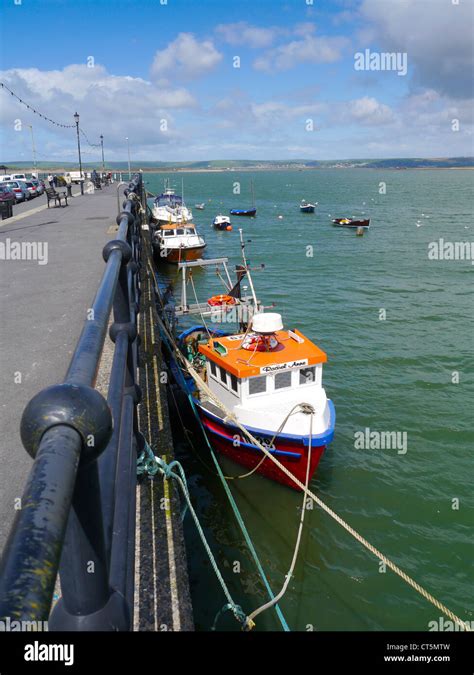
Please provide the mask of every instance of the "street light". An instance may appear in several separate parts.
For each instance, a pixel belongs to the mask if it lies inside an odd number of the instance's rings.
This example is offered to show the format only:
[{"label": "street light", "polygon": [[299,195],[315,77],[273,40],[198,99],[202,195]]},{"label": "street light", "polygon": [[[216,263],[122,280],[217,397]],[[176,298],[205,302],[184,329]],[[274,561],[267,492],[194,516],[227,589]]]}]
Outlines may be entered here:
[{"label": "street light", "polygon": [[131,171],[130,152],[130,148],[129,139],[127,136],[126,138],[128,150],[128,164],[129,176],[129,180],[131,180]]},{"label": "street light", "polygon": [[27,125],[30,129],[31,133],[32,146],[33,160],[35,172],[35,176],[38,181],[39,175],[37,169],[36,152],[32,125]]},{"label": "street light", "polygon": [[80,145],[79,122],[79,114],[76,112],[74,115],[76,126],[77,135],[78,149],[79,162],[80,178],[80,187],[81,195],[85,194],[84,193],[84,184],[82,171],[82,167],[81,152]]},{"label": "street light", "polygon": [[103,138],[104,138],[103,135],[100,135],[101,148],[102,154],[102,167],[103,173],[105,170],[104,151]]}]

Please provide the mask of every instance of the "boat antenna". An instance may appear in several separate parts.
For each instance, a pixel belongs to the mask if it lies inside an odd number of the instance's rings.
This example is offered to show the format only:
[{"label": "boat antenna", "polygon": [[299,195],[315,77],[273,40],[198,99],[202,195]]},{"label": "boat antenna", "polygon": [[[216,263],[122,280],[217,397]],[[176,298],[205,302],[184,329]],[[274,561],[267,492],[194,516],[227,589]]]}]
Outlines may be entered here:
[{"label": "boat antenna", "polygon": [[247,273],[250,286],[254,303],[255,309],[256,311],[258,307],[258,303],[251,275],[250,269],[248,265],[245,253],[245,243],[243,237],[243,232],[242,228],[239,228],[239,232],[241,245],[241,249],[243,262],[244,267]]}]

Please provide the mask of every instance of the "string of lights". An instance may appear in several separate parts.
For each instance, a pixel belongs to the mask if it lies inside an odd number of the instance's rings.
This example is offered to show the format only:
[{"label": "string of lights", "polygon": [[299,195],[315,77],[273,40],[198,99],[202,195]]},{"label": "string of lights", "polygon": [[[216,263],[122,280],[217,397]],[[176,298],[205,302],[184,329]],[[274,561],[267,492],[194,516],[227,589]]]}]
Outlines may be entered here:
[{"label": "string of lights", "polygon": [[[65,128],[73,128],[77,125],[73,124],[63,124],[55,121],[42,113],[29,104],[20,97],[14,92],[4,83],[0,81],[0,87],[5,90],[9,92],[12,96],[28,109],[43,119],[58,127]],[[80,130],[81,134],[85,137],[86,141],[91,148],[97,149],[101,148],[101,144],[95,144],[91,143],[86,134],[81,127]]]},{"label": "string of lights", "polygon": [[101,148],[101,144],[94,144],[90,142],[85,132],[80,127],[80,131],[85,138],[88,145],[92,147],[93,148]]},{"label": "string of lights", "polygon": [[68,124],[70,125],[59,123],[43,114],[30,105],[10,89],[2,82],[0,82],[1,88],[7,90],[11,95],[35,114],[39,116],[45,120],[58,127],[67,128],[74,128],[75,124]]}]

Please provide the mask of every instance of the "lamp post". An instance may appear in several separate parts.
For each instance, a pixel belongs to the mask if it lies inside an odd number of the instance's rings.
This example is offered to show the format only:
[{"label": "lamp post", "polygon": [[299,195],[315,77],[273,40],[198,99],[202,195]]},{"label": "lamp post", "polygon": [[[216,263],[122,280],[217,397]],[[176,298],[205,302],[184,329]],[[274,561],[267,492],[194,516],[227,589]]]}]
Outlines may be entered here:
[{"label": "lamp post", "polygon": [[131,169],[130,152],[130,148],[129,139],[130,138],[126,137],[128,152],[128,166],[129,176],[129,180],[131,180]]},{"label": "lamp post", "polygon": [[37,169],[36,152],[32,125],[28,125],[30,129],[31,133],[32,147],[33,160],[35,172],[35,176],[37,180],[39,179],[39,175]]},{"label": "lamp post", "polygon": [[103,173],[105,170],[104,151],[103,138],[104,138],[103,135],[100,135],[101,148],[102,156],[102,167]]},{"label": "lamp post", "polygon": [[78,149],[79,162],[80,178],[80,187],[81,195],[85,194],[84,193],[84,183],[82,169],[81,151],[80,146],[79,120],[79,114],[76,112],[74,115],[76,126],[77,135]]}]

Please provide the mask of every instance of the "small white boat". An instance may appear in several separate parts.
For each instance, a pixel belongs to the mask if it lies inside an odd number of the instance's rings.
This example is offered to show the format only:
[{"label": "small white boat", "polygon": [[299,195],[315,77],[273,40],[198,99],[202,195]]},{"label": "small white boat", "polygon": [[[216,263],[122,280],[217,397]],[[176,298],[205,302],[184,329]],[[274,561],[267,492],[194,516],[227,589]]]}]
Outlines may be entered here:
[{"label": "small white boat", "polygon": [[231,231],[232,227],[231,222],[229,217],[221,214],[218,214],[214,219],[213,224],[214,228],[219,230],[226,231]]},{"label": "small white boat", "polygon": [[205,240],[196,230],[195,225],[191,223],[181,226],[177,226],[171,223],[168,223],[155,230],[152,241],[155,254],[160,260],[172,263],[178,263],[196,260],[202,257],[203,250],[206,246]]},{"label": "small white boat", "polygon": [[191,210],[186,207],[183,197],[176,194],[174,190],[170,188],[169,182],[166,182],[164,192],[155,199],[152,209],[152,218],[159,224],[184,224],[192,221],[193,217]]},{"label": "small white boat", "polygon": [[199,204],[195,204],[195,208],[198,210],[204,210],[205,208],[205,203],[201,203]]},{"label": "small white boat", "polygon": [[314,204],[306,201],[307,200],[302,200],[300,204],[300,211],[304,213],[314,213],[315,209],[315,207],[317,203]]}]

